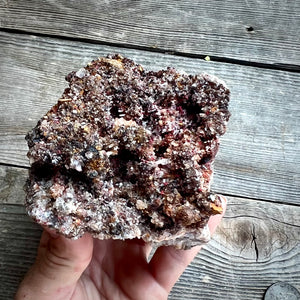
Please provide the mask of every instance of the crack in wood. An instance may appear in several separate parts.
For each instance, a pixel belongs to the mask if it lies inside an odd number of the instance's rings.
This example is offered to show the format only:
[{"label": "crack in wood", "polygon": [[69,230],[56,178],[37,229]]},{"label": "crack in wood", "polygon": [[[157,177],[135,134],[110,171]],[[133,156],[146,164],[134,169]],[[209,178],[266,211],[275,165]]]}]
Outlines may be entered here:
[{"label": "crack in wood", "polygon": [[[156,47],[142,46],[134,44],[123,43],[119,42],[113,42],[94,40],[90,38],[63,36],[53,34],[49,34],[19,29],[5,28],[0,28],[0,32],[4,32],[14,34],[18,34],[31,35],[48,38],[53,38],[61,40],[73,41],[93,44],[104,45],[121,48],[140,50],[151,52],[154,52],[182,57],[200,59],[205,59],[207,54],[184,52],[173,50]],[[300,66],[295,64],[272,63],[265,63],[254,61],[249,61],[233,58],[210,55],[210,60],[215,62],[240,65],[251,67],[282,71],[295,72],[300,73]]]},{"label": "crack in wood", "polygon": [[214,192],[218,194],[220,193],[221,194],[226,197],[237,197],[243,199],[258,201],[261,201],[269,203],[273,203],[287,205],[296,206],[296,207],[300,206],[300,203],[287,203],[283,201],[277,200],[276,201],[267,199],[265,198],[258,198],[253,196],[249,197],[244,195],[236,195],[222,192],[217,189],[215,189]]},{"label": "crack in wood", "polygon": [[9,163],[0,162],[0,166],[7,167],[18,168],[28,170],[31,168],[28,166],[21,165]]},{"label": "crack in wood", "polygon": [[256,256],[256,262],[258,262],[259,257],[259,253],[257,243],[257,237],[255,231],[255,226],[253,223],[252,230],[251,234],[252,236],[251,247],[254,243],[254,247]]}]

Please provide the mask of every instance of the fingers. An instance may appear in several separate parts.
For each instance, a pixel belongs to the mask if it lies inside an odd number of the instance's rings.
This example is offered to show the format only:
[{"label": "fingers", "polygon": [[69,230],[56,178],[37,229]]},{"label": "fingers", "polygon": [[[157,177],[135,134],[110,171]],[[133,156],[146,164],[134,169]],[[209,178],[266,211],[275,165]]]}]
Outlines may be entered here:
[{"label": "fingers", "polygon": [[95,260],[108,272],[109,272],[112,279],[116,280],[122,276],[122,270],[126,270],[127,274],[132,273],[132,277],[136,273],[140,273],[144,272],[148,265],[147,259],[149,254],[151,250],[151,246],[140,239],[133,239],[131,240],[122,241],[118,240],[109,240],[105,241],[95,240],[94,253]]},{"label": "fingers", "polygon": [[202,247],[197,246],[189,250],[178,250],[171,246],[164,246],[157,249],[150,263],[150,268],[152,273],[155,278],[165,290],[169,293],[176,282],[185,269],[190,263]]},{"label": "fingers", "polygon": [[133,241],[138,245],[139,245],[140,250],[142,255],[144,256],[145,260],[147,260],[151,252],[152,248],[151,244],[147,243],[141,239],[134,239]]},{"label": "fingers", "polygon": [[52,236],[46,231],[44,231],[41,238],[36,261],[22,282],[16,295],[16,300],[21,300],[37,299],[42,300],[55,299],[59,300],[61,299],[66,300],[70,298],[74,290],[76,284],[82,273],[88,265],[91,259],[93,250],[93,240],[90,235],[86,235],[77,240],[71,240],[64,237],[56,235]]},{"label": "fingers", "polygon": [[[169,292],[178,279],[185,269],[191,262],[197,254],[201,247],[202,246],[195,247],[189,250],[179,250],[172,247],[163,246],[163,247],[158,248],[150,262],[150,268],[152,273],[155,278],[160,284],[163,287]],[[215,215],[210,218],[208,224],[209,230],[212,235],[213,233],[220,222],[223,216],[226,209],[226,205],[227,201],[225,197],[222,197],[223,214],[219,215]]]},{"label": "fingers", "polygon": [[95,240],[94,249],[93,264],[91,264],[85,273],[85,275],[93,276],[98,279],[93,281],[98,290],[103,290],[103,287],[109,286],[111,291],[110,294],[103,293],[103,298],[108,299],[165,299],[166,293],[154,279],[148,268],[148,255],[151,250],[151,246],[140,239],[134,239],[125,241],[115,240]]}]

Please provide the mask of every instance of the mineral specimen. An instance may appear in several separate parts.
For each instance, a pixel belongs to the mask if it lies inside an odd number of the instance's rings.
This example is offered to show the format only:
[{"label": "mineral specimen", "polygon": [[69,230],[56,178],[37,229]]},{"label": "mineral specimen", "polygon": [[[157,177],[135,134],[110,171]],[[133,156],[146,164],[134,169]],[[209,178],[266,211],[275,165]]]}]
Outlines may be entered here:
[{"label": "mineral specimen", "polygon": [[36,222],[55,229],[68,238],[78,238],[87,232],[100,239],[129,239],[138,238],[157,245],[173,245],[183,250],[210,240],[207,224],[209,216],[223,212],[220,196],[210,193],[213,162],[218,149],[218,137],[224,134],[230,114],[228,110],[229,91],[221,81],[209,75],[188,75],[177,72],[174,68],[158,71],[145,71],[143,67],[120,55],[110,55],[105,58],[99,58],[76,72],[71,72],[66,78],[69,84],[60,99],[26,136],[29,147],[28,155],[31,165],[30,175],[26,188],[27,192],[26,205],[28,213]]}]

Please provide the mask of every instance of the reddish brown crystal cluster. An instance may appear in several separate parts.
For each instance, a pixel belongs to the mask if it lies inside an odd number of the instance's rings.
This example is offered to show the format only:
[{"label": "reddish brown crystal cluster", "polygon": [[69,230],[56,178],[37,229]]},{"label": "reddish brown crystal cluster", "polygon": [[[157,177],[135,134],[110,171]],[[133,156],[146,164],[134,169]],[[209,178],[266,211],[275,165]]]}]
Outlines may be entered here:
[{"label": "reddish brown crystal cluster", "polygon": [[77,238],[87,232],[98,238],[129,239],[137,237],[149,242],[187,248],[205,242],[209,237],[206,224],[210,215],[222,212],[220,197],[210,193],[210,183],[212,175],[212,165],[218,149],[218,136],[224,134],[230,114],[228,110],[229,90],[219,80],[208,75],[188,75],[179,73],[173,68],[156,72],[148,72],[131,60],[118,55],[112,55],[91,62],[88,66],[68,75],[69,86],[58,101],[27,136],[31,166],[30,178],[28,182],[26,204],[29,215],[41,224],[49,226],[70,238]]}]

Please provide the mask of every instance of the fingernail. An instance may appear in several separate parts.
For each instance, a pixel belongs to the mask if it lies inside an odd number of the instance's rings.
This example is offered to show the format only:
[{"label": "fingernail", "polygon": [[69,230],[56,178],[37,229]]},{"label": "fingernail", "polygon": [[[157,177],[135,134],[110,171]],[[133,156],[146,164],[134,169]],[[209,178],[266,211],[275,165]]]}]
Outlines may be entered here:
[{"label": "fingernail", "polygon": [[227,205],[227,198],[222,195],[219,196],[221,197],[219,197],[221,201],[223,210],[225,210]]}]

